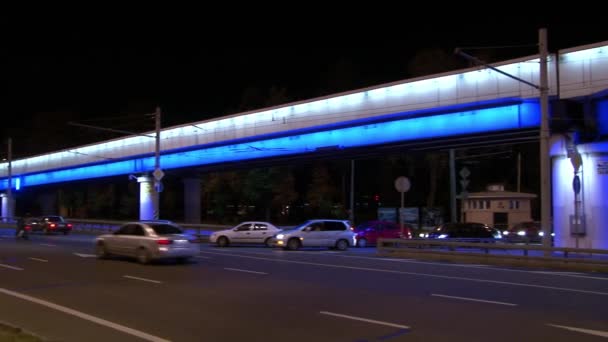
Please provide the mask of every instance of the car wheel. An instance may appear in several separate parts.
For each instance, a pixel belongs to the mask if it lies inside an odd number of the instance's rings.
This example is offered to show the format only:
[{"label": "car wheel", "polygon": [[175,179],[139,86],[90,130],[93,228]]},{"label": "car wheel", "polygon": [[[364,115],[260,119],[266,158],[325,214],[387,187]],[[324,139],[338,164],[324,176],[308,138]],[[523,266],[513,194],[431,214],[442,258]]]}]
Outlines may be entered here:
[{"label": "car wheel", "polygon": [[144,248],[140,248],[137,250],[136,257],[137,255],[137,260],[139,263],[144,265],[149,263],[150,261],[150,257],[148,251]]},{"label": "car wheel", "polygon": [[267,247],[273,247],[272,241],[272,237],[271,239],[270,237],[266,239],[265,242],[264,242]]},{"label": "car wheel", "polygon": [[228,246],[229,242],[228,238],[224,236],[221,236],[217,241],[217,245],[220,247],[224,247]]},{"label": "car wheel", "polygon": [[300,248],[301,244],[300,240],[296,238],[293,238],[289,240],[287,244],[287,248],[290,250],[296,250]]},{"label": "car wheel", "polygon": [[43,234],[47,235],[50,234],[50,231],[46,228],[43,229]]},{"label": "car wheel", "polygon": [[178,257],[177,260],[177,262],[181,264],[185,264],[185,263],[189,262],[190,258],[191,257]]},{"label": "car wheel", "polygon": [[105,246],[103,243],[98,243],[96,246],[96,254],[99,259],[103,259],[108,257],[109,255]]},{"label": "car wheel", "polygon": [[343,251],[347,249],[348,247],[348,242],[346,240],[342,239],[337,241],[335,246],[337,250]]},{"label": "car wheel", "polygon": [[357,246],[363,248],[367,246],[367,240],[363,238],[364,239],[361,239],[357,240]]}]

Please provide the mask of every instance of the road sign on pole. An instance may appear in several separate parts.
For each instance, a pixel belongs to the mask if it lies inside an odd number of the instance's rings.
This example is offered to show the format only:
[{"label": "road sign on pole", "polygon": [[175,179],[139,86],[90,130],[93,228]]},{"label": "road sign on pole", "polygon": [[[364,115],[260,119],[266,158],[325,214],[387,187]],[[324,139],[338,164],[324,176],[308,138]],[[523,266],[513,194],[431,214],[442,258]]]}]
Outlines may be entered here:
[{"label": "road sign on pole", "polygon": [[159,168],[156,169],[152,172],[154,173],[152,173],[156,181],[160,181],[164,176],[164,172]]},{"label": "road sign on pole", "polygon": [[404,229],[403,222],[404,220],[402,216],[403,215],[404,201],[404,193],[410,190],[411,184],[408,178],[403,176],[401,176],[396,179],[394,184],[397,191],[399,191],[401,195],[401,206],[399,212],[399,216],[401,236],[405,235],[404,234]]},{"label": "road sign on pole", "polygon": [[154,186],[157,193],[159,193],[163,191],[164,187],[162,182],[160,181],[155,181]]}]

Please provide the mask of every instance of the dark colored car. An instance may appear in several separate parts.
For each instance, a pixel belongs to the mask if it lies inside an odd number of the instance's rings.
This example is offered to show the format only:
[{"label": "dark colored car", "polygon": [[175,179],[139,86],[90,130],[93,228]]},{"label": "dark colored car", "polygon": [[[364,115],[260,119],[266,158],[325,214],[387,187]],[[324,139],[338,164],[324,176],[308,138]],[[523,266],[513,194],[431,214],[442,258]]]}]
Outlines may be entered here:
[{"label": "dark colored car", "polygon": [[436,239],[452,238],[467,239],[501,239],[502,235],[500,231],[485,224],[472,222],[467,222],[465,223],[446,223],[439,226],[429,233],[428,237]]},{"label": "dark colored car", "polygon": [[403,235],[401,231],[400,225],[394,222],[388,221],[369,221],[358,225],[355,229],[357,245],[359,247],[376,244],[378,238],[399,238],[412,239],[412,228],[409,224],[404,224]]},{"label": "dark colored car", "polygon": [[521,222],[514,225],[514,226],[503,232],[504,237],[510,242],[533,242],[538,243],[542,241],[543,233],[541,227],[540,222],[534,221],[529,221],[525,222]]},{"label": "dark colored car", "polygon": [[48,234],[55,232],[61,232],[65,235],[69,234],[72,231],[73,225],[65,220],[62,216],[56,215],[41,216],[43,217],[29,219],[26,224],[31,228],[31,231],[41,231]]}]

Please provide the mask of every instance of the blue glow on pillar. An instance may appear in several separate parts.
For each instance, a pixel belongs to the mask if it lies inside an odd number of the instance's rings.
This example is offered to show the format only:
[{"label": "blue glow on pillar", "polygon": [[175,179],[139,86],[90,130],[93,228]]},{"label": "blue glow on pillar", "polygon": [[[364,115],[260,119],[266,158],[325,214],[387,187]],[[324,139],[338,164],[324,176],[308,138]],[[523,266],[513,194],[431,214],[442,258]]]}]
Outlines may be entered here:
[{"label": "blue glow on pillar", "polygon": [[[411,118],[403,118],[391,121],[363,124],[357,126],[342,128],[317,127],[326,131],[310,132],[290,136],[180,152],[161,154],[161,164],[164,169],[169,169],[289,155],[310,153],[322,147],[335,146],[346,148],[360,147],[422,139],[441,138],[463,135],[504,131],[540,127],[540,108],[538,102],[525,102],[501,107],[486,108]],[[33,174],[23,176],[21,187],[77,180],[146,172],[154,170],[154,156],[134,159]],[[4,179],[0,184],[0,189],[5,189],[8,181]]]},{"label": "blue glow on pillar", "polygon": [[141,177],[138,177],[137,180],[140,184],[140,202],[139,200],[140,208],[140,220],[149,220],[154,219],[154,209],[155,191],[153,185],[153,178],[145,176]]},{"label": "blue glow on pillar", "polygon": [[597,114],[598,130],[601,135],[608,135],[608,100],[603,100],[598,102],[597,107]]}]

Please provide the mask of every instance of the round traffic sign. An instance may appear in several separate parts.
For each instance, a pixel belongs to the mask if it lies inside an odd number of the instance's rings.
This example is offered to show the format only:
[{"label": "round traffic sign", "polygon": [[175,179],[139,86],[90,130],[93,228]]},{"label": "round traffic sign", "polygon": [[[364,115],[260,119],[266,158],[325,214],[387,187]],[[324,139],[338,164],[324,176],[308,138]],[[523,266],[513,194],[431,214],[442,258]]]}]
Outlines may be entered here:
[{"label": "round traffic sign", "polygon": [[573,180],[573,189],[574,193],[578,195],[580,193],[581,187],[580,179],[578,175],[576,175]]},{"label": "round traffic sign", "polygon": [[409,191],[411,184],[408,178],[403,176],[399,177],[395,180],[395,187],[397,191],[401,192],[405,192]]}]

